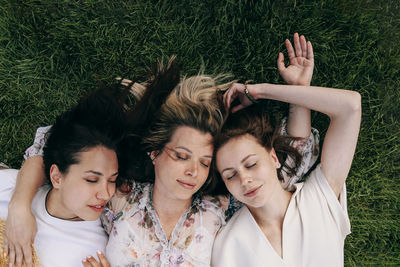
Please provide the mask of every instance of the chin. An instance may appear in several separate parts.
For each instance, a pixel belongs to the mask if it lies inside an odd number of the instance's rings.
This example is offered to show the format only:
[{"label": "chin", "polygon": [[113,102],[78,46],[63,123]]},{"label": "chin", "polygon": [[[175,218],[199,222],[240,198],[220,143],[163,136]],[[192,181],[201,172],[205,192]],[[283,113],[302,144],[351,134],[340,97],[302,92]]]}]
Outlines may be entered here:
[{"label": "chin", "polygon": [[260,208],[264,206],[265,206],[266,202],[265,204],[265,201],[261,200],[257,200],[253,201],[243,202],[245,205],[251,208]]},{"label": "chin", "polygon": [[176,193],[176,197],[181,200],[187,200],[191,199],[193,195],[194,195],[196,191],[189,191],[187,190],[186,192],[182,192],[182,191]]}]

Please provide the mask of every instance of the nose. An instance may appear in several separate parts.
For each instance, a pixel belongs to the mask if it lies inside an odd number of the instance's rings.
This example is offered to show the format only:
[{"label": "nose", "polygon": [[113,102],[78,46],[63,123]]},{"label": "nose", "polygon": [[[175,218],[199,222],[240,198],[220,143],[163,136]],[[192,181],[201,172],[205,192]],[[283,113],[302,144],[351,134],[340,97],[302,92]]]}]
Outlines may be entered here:
[{"label": "nose", "polygon": [[113,194],[115,190],[115,184],[111,184],[106,181],[105,183],[101,183],[99,186],[98,192],[97,193],[97,197],[98,199],[108,201],[111,197]]},{"label": "nose", "polygon": [[197,177],[198,171],[198,164],[196,162],[192,161],[190,161],[187,165],[185,171],[185,175],[186,175],[190,176],[194,178],[195,177]]},{"label": "nose", "polygon": [[252,178],[250,174],[248,172],[242,171],[243,172],[239,172],[239,174],[241,186],[244,186],[252,182]]}]

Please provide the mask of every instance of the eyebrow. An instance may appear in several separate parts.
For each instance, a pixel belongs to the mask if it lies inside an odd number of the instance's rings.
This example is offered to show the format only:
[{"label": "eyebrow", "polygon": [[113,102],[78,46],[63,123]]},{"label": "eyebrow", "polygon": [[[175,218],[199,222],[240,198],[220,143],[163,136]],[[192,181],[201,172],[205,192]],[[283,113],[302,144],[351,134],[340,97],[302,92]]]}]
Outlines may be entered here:
[{"label": "eyebrow", "polygon": [[[84,172],[87,173],[91,173],[99,176],[103,176],[103,173],[97,171],[91,170]],[[118,175],[118,172],[115,173],[110,176],[110,177]]]},{"label": "eyebrow", "polygon": [[[189,153],[193,154],[193,152],[187,148],[182,146],[178,146],[174,148],[177,149],[182,149],[188,152]],[[202,155],[204,156],[200,156],[202,157],[211,158],[212,160],[212,156],[210,155]]]},{"label": "eyebrow", "polygon": [[[240,163],[242,163],[248,159],[248,158],[252,156],[256,156],[256,154],[250,154],[248,155],[242,159]],[[221,175],[222,174],[226,171],[234,169],[233,167],[228,167],[230,168],[225,168],[225,169],[221,171]]]}]

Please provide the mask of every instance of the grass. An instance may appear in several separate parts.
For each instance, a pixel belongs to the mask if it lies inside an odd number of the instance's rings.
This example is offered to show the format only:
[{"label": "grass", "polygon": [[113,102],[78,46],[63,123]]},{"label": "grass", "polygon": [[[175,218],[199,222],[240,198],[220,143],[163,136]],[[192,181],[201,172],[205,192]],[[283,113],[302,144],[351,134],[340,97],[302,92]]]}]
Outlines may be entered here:
[{"label": "grass", "polygon": [[[282,82],[276,67],[277,53],[283,50],[283,41],[297,31],[313,42],[316,60],[315,74],[312,84],[355,90],[361,93],[363,100],[363,118],[359,142],[348,182],[348,206],[353,232],[345,241],[345,266],[389,266],[400,265],[400,197],[398,186],[400,179],[400,48],[400,2],[395,0],[382,1],[359,0],[285,1],[222,1],[200,0],[176,1],[89,1],[0,0],[0,160],[15,168],[20,166],[24,150],[31,144],[37,127],[53,123],[57,115],[76,103],[81,95],[97,87],[96,77],[105,82],[112,82],[116,76],[135,77],[159,58],[176,54],[186,75],[195,74],[203,65],[208,73],[231,72],[236,78],[252,80],[256,82]],[[325,116],[313,113],[313,123],[324,134],[328,121]]]}]

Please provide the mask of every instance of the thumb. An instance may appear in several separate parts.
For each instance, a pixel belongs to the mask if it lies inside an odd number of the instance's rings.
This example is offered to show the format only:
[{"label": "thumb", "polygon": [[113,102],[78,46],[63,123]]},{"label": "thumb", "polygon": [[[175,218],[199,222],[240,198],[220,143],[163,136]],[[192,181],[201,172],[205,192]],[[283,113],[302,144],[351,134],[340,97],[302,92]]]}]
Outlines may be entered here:
[{"label": "thumb", "polygon": [[284,56],[282,52],[280,52],[278,56],[277,63],[278,68],[280,72],[284,71],[286,68],[284,62]]},{"label": "thumb", "polygon": [[246,107],[242,104],[240,104],[238,105],[233,107],[231,111],[233,113],[234,113]]}]

